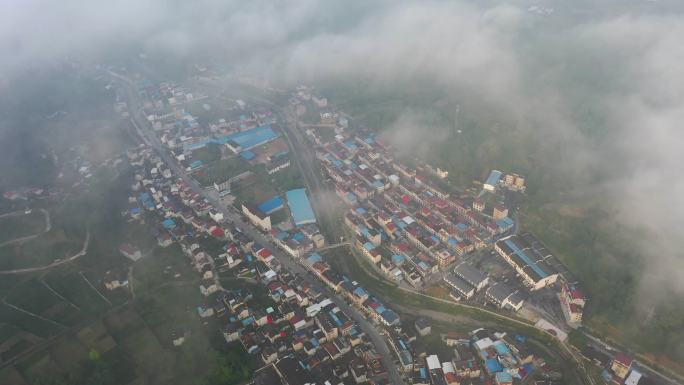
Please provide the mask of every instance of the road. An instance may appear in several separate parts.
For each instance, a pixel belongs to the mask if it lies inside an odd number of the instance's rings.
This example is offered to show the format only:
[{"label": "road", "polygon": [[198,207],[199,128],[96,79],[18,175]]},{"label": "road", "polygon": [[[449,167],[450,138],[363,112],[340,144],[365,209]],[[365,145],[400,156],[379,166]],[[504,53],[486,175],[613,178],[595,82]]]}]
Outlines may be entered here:
[{"label": "road", "polygon": [[[254,95],[243,97],[243,99],[267,106],[273,110],[282,124],[281,126],[284,138],[291,150],[290,156],[301,173],[309,192],[309,197],[320,227],[328,243],[334,243],[343,241],[339,233],[335,232],[335,227],[339,225],[339,221],[335,217],[331,208],[332,202],[326,198],[332,196],[337,203],[337,198],[334,193],[327,185],[316,166],[317,163],[315,149],[303,136],[299,128],[300,124],[297,115],[287,108],[282,107],[265,98]],[[199,86],[204,87],[207,93],[213,92],[217,95],[222,95],[225,91],[219,84],[203,81]]]},{"label": "road", "polygon": [[[676,379],[663,373],[653,370],[652,368],[636,359],[634,359],[633,367],[643,374],[669,385],[679,385],[682,383]],[[593,348],[610,356],[613,356],[622,350],[609,345],[585,331],[581,331],[585,336],[590,339],[589,345]]]},{"label": "road", "polygon": [[[220,203],[215,195],[207,192],[193,179],[185,172],[163,147],[159,140],[149,127],[148,122],[138,107],[142,105],[133,83],[128,78],[110,71],[111,76],[123,83],[129,103],[129,110],[131,114],[131,121],[141,137],[149,146],[153,148],[172,171],[197,193],[202,196],[238,228],[249,237],[263,245],[268,245],[272,244],[271,240],[258,231],[250,224],[244,222],[237,211],[225,207]],[[300,276],[326,295],[343,311],[352,317],[371,340],[381,357],[391,382],[396,385],[405,384],[398,369],[394,362],[393,356],[386,342],[378,330],[356,309],[351,307],[345,300],[307,272],[301,264],[279,249],[275,248],[271,251],[276,259],[288,270]]]}]

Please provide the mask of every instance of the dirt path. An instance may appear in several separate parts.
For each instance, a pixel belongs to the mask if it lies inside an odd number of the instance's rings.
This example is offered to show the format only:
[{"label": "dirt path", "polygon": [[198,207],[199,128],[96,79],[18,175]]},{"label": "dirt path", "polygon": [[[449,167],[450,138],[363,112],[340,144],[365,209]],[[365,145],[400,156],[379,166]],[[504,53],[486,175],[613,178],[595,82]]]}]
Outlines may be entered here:
[{"label": "dirt path", "polygon": [[[44,216],[45,220],[45,227],[42,231],[35,234],[30,235],[17,238],[0,243],[0,247],[1,247],[13,244],[22,243],[36,238],[41,235],[45,234],[51,230],[51,221],[50,216],[48,211],[44,209],[40,209]],[[1,215],[0,214],[0,218],[8,217],[12,217],[22,215],[26,215],[22,212],[14,212]]]},{"label": "dirt path", "polygon": [[54,262],[48,265],[37,267],[17,269],[0,271],[0,275],[20,274],[36,272],[46,270],[67,263],[71,262],[81,257],[86,254],[89,245],[90,239],[90,230],[88,229],[86,234],[86,238],[84,241],[82,249],[77,253],[66,259]]},{"label": "dirt path", "polygon": [[111,306],[113,306],[109,299],[108,299],[90,282],[83,272],[79,272],[79,274],[92,289],[105,301]]},{"label": "dirt path", "polygon": [[16,306],[10,303],[3,299],[2,302],[5,305],[25,314],[27,314],[33,317],[53,324],[58,326],[62,328],[68,328],[68,327],[60,323],[50,319],[46,318],[34,313]]},{"label": "dirt path", "polygon": [[63,300],[65,302],[79,311],[81,311],[81,309],[71,301],[64,297],[56,291],[44,280],[44,276],[40,276],[42,277],[38,281],[46,288],[59,298]]}]

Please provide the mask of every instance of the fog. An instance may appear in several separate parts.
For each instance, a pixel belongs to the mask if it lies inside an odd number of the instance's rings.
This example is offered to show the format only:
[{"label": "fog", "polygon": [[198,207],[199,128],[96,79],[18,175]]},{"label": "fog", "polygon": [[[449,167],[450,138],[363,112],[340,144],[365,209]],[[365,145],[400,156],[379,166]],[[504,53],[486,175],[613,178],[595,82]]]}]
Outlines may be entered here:
[{"label": "fog", "polygon": [[[569,156],[557,168],[564,173],[571,169],[574,175],[602,175],[595,185],[583,180],[575,188],[583,193],[608,194],[614,205],[614,220],[644,232],[640,250],[645,262],[639,283],[639,295],[649,301],[660,296],[666,286],[684,295],[684,261],[679,243],[679,222],[684,215],[684,179],[680,177],[684,158],[684,136],[681,125],[684,120],[684,17],[673,3],[655,4],[644,2],[600,2],[595,9],[581,1],[571,6],[560,1],[540,1],[543,7],[555,7],[553,13],[542,15],[527,10],[535,2],[474,2],[334,1],[229,1],[209,0],[168,2],[159,0],[96,2],[82,0],[52,1],[4,1],[0,6],[0,85],[25,70],[67,60],[101,62],[120,53],[145,53],[189,61],[207,60],[235,73],[265,76],[275,82],[292,84],[325,80],[366,79],[371,87],[387,87],[413,79],[429,80],[447,94],[470,95],[493,113],[511,118],[511,129],[534,135],[549,154],[560,145]],[[421,111],[407,111],[391,126],[398,149],[420,155],[430,151],[431,141],[412,147],[429,133],[436,142],[445,137],[446,128],[430,126]],[[575,113],[580,101],[601,119],[600,143]]]}]

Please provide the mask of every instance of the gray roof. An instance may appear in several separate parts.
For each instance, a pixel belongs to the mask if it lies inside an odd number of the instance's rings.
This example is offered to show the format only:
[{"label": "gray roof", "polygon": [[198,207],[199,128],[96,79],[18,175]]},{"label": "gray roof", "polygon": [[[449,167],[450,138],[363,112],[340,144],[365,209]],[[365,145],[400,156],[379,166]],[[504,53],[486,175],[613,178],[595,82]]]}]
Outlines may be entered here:
[{"label": "gray roof", "polygon": [[522,303],[524,301],[524,297],[523,296],[519,291],[516,291],[508,297],[508,301],[512,304],[517,306],[517,305]]},{"label": "gray roof", "polygon": [[422,318],[418,318],[417,320],[416,318],[415,324],[416,328],[421,329],[423,329],[427,327],[430,327],[430,324],[426,319]]},{"label": "gray roof", "polygon": [[487,279],[487,276],[482,272],[473,266],[465,262],[458,265],[454,270],[456,274],[471,284],[475,286],[479,285],[482,282]]},{"label": "gray roof", "polygon": [[502,303],[503,301],[514,293],[514,290],[504,283],[498,282],[492,285],[486,290],[486,294],[498,303]]},{"label": "gray roof", "polygon": [[467,282],[463,279],[453,273],[449,273],[444,277],[444,281],[459,292],[464,295],[474,290],[474,287]]}]

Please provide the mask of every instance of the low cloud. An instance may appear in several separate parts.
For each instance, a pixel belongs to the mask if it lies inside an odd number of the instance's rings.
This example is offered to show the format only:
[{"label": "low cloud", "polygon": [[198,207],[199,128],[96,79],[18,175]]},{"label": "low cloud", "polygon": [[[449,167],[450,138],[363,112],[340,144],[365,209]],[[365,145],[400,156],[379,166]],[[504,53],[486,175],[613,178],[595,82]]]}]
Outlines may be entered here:
[{"label": "low cloud", "polygon": [[681,127],[684,120],[684,72],[679,64],[684,61],[684,44],[680,37],[684,35],[684,16],[624,16],[582,28],[582,36],[600,46],[609,54],[619,58],[615,83],[620,92],[606,98],[604,105],[610,124],[618,128],[615,140],[614,154],[623,162],[624,173],[608,180],[608,190],[616,199],[615,203],[619,210],[617,219],[627,225],[644,231],[645,241],[640,244],[645,260],[640,295],[651,301],[662,293],[663,288],[669,286],[680,294],[684,294],[684,253],[680,245],[681,221],[684,215],[684,179],[679,177],[684,167],[684,132]]},{"label": "low cloud", "polygon": [[[645,266],[640,293],[645,297],[657,297],[661,276],[676,291],[684,294],[684,264],[679,244],[679,220],[684,217],[684,179],[680,177],[684,162],[684,135],[680,127],[684,117],[684,42],[684,17],[680,14],[622,14],[618,6],[591,19],[571,21],[575,14],[570,4],[545,19],[514,5],[483,5],[479,3],[434,1],[415,2],[399,1],[238,1],[200,0],[191,2],[154,0],[102,2],[71,0],[59,2],[31,0],[3,3],[0,7],[0,85],[15,71],[47,62],[84,57],[96,62],[116,49],[158,52],[185,59],[198,55],[241,72],[249,72],[292,83],[351,78],[368,80],[366,85],[387,88],[414,79],[429,81],[445,94],[479,102],[494,115],[506,116],[510,138],[533,138],[542,158],[554,159],[555,164],[544,164],[548,171],[571,175],[579,181],[574,188],[585,193],[609,193],[617,213],[613,219],[627,226],[641,228],[646,240],[640,244]],[[432,117],[418,109],[401,112],[389,131],[395,146],[405,153],[421,155],[449,135],[449,125],[433,123]],[[587,133],[586,123],[579,120],[577,110],[589,110],[600,123],[601,135]],[[602,182],[594,186],[586,175],[603,175]],[[571,88],[582,84],[577,96]],[[541,48],[530,47],[533,39]],[[597,85],[584,84],[595,78]],[[578,14],[586,14],[584,4]]]}]

